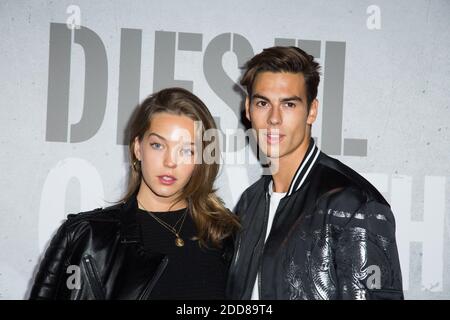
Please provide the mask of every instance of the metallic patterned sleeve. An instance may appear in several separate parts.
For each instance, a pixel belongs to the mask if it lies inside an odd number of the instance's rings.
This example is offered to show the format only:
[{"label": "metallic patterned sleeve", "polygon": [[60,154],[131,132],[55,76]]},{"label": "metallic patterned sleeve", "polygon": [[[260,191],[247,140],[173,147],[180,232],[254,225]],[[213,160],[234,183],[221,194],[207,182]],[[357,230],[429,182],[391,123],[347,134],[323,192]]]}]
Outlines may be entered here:
[{"label": "metallic patterned sleeve", "polygon": [[338,299],[403,299],[402,282],[400,266],[395,236],[395,220],[389,205],[374,201],[370,201],[361,206],[352,216],[342,229],[338,239],[335,256],[337,295]]}]

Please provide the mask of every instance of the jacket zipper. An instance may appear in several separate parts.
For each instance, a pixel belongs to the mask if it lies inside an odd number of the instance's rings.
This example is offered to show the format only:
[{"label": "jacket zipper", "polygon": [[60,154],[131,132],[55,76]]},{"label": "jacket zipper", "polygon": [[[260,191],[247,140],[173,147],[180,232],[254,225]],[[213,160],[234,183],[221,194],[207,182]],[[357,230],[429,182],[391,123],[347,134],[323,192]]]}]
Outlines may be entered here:
[{"label": "jacket zipper", "polygon": [[92,256],[88,255],[85,255],[83,259],[83,263],[85,268],[86,273],[88,282],[96,300],[104,300],[105,298],[103,290],[102,290],[100,278],[97,272],[95,265],[93,264],[93,260]]},{"label": "jacket zipper", "polygon": [[142,293],[139,297],[138,300],[142,300],[146,299],[153,289],[166,267],[168,263],[168,258],[169,257],[165,256],[159,265],[157,270],[156,270],[155,274],[148,282],[145,288]]},{"label": "jacket zipper", "polygon": [[261,241],[262,239],[263,243],[262,247],[260,251],[260,256],[258,272],[258,292],[259,300],[261,300],[261,279],[263,260],[263,254],[265,246],[265,240],[267,231],[268,217],[268,207],[269,209],[268,202],[270,201],[270,197],[266,191],[265,198],[266,198],[265,205],[264,221],[263,236],[260,240]]}]

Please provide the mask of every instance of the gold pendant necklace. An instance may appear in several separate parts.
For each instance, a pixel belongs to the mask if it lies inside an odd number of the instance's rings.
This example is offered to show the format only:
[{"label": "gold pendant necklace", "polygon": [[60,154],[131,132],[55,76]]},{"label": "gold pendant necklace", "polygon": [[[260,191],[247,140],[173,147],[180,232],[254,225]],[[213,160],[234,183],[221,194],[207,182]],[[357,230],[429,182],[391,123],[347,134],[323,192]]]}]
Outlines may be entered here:
[{"label": "gold pendant necklace", "polygon": [[185,246],[184,245],[184,242],[182,238],[178,237],[175,239],[175,242],[176,246],[181,247]]},{"label": "gold pendant necklace", "polygon": [[[180,236],[179,234],[181,230],[186,217],[188,208],[184,211],[182,218],[181,217],[173,227],[164,221],[163,221],[157,217],[150,211],[148,211],[137,199],[137,201],[142,208],[150,214],[157,222],[175,235],[175,245],[178,247],[183,247],[184,245],[184,241]],[[181,220],[181,223],[178,232],[176,231],[176,227]]]}]

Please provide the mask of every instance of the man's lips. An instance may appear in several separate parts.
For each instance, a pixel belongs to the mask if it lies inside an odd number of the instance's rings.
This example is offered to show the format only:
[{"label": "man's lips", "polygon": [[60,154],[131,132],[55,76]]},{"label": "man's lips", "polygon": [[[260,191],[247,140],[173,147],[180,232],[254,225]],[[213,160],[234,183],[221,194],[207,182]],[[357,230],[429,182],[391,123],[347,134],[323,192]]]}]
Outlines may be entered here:
[{"label": "man's lips", "polygon": [[165,185],[171,185],[176,182],[177,179],[174,177],[170,175],[160,175],[162,176],[158,176],[159,182]]},{"label": "man's lips", "polygon": [[285,135],[283,134],[267,133],[269,134],[266,134],[267,139],[267,143],[270,144],[275,144],[279,143],[284,139]]}]

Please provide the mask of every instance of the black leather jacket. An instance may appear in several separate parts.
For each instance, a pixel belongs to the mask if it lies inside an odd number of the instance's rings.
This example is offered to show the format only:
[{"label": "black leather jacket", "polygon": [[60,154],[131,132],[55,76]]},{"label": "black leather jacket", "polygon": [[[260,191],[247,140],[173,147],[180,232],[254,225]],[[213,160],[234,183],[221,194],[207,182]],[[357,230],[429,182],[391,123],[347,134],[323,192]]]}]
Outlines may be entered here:
[{"label": "black leather jacket", "polygon": [[[155,285],[168,263],[168,257],[158,253],[146,253],[141,243],[139,227],[136,221],[136,198],[134,197],[127,202],[107,208],[68,216],[53,238],[41,264],[31,291],[30,299],[69,299],[73,300],[84,299],[147,299]],[[78,268],[81,279],[79,288],[74,286],[76,282],[73,277],[77,274],[72,267]]]},{"label": "black leather jacket", "polygon": [[401,273],[395,237],[395,221],[389,205],[378,191],[367,181],[354,171],[340,162],[319,151],[311,139],[310,146],[291,183],[287,194],[279,203],[268,238],[264,244],[267,225],[270,197],[268,190],[271,176],[263,177],[245,191],[235,209],[241,220],[242,228],[236,239],[234,255],[230,269],[227,291],[228,297],[234,299],[250,299],[257,274],[259,275],[259,289],[260,299],[403,299]]}]

